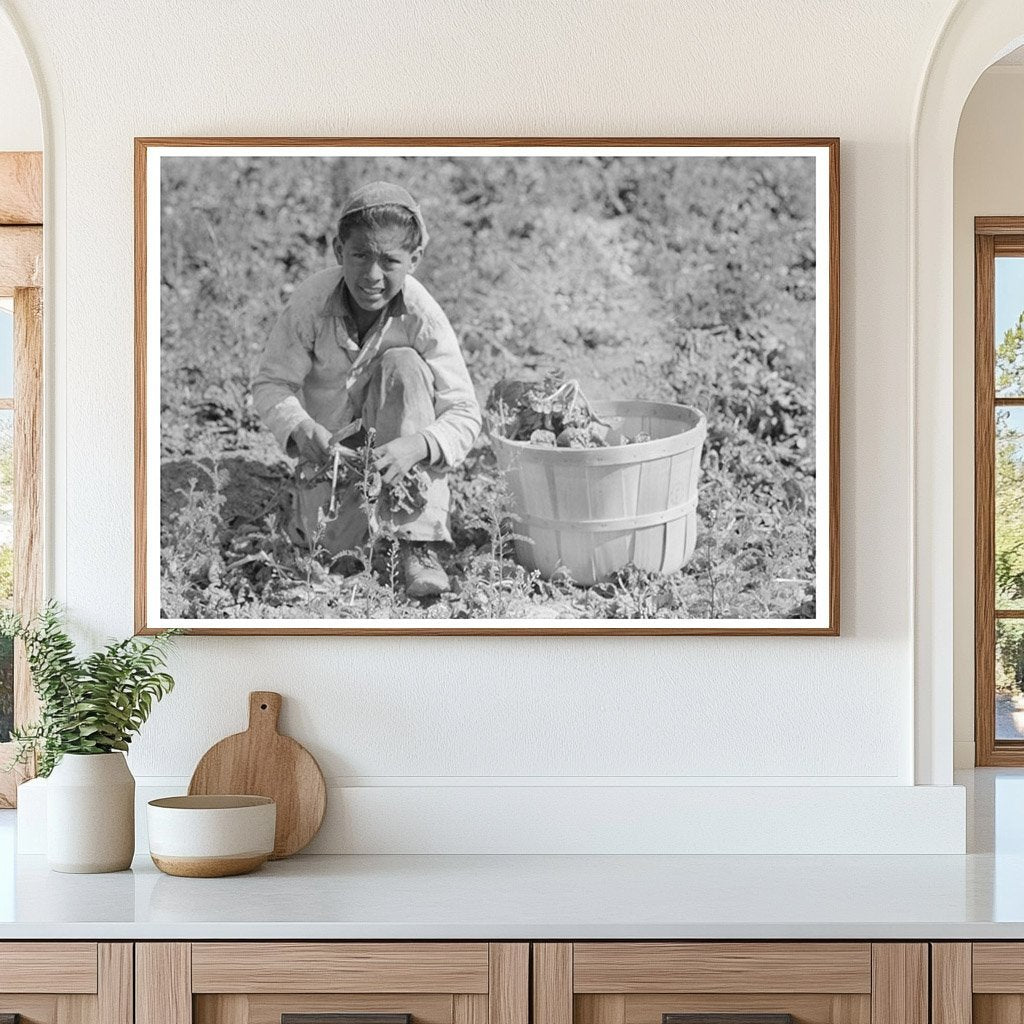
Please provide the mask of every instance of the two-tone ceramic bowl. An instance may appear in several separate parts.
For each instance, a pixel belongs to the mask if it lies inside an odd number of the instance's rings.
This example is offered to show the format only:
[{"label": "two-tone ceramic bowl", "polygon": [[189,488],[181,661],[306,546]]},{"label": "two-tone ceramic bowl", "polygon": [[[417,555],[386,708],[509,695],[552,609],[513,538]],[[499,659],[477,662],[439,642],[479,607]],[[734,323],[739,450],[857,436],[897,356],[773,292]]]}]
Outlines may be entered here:
[{"label": "two-tone ceramic bowl", "polygon": [[147,816],[151,857],[155,865],[166,874],[189,877],[222,877],[247,873],[261,866],[275,849],[276,803],[268,797],[243,795],[198,795],[161,798],[149,802]]}]

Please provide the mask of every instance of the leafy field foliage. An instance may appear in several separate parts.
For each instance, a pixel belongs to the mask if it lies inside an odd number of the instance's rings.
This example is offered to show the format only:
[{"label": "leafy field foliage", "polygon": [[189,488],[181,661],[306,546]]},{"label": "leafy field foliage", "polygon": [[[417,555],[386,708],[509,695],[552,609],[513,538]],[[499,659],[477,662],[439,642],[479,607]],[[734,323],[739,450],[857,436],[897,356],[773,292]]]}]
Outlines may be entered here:
[{"label": "leafy field foliage", "polygon": [[[1024,465],[1024,422],[1020,410],[1003,407],[997,410],[995,429],[995,608],[1005,610],[1024,610]],[[1020,620],[996,620],[996,685],[999,692],[1024,692],[1024,631]],[[1001,397],[1021,397],[1024,393],[1024,312],[1005,333],[995,352],[996,394]]]},{"label": "leafy field foliage", "polygon": [[[164,159],[162,189],[162,538],[162,614],[175,618],[801,618],[813,615],[815,550],[814,165],[811,158],[572,159],[410,158]],[[288,484],[292,468],[252,410],[251,389],[265,339],[298,282],[333,262],[330,248],[338,209],[352,189],[375,178],[401,182],[420,200],[432,238],[417,275],[445,309],[459,337],[481,404],[495,381],[561,371],[580,382],[588,398],[669,401],[695,406],[709,419],[700,486],[698,548],[688,567],[669,576],[627,568],[591,589],[535,577],[514,562],[509,504],[485,435],[452,476],[453,592],[430,604],[406,599],[387,531],[375,537],[373,555],[364,570],[345,576],[316,546],[299,548],[289,540]]]}]

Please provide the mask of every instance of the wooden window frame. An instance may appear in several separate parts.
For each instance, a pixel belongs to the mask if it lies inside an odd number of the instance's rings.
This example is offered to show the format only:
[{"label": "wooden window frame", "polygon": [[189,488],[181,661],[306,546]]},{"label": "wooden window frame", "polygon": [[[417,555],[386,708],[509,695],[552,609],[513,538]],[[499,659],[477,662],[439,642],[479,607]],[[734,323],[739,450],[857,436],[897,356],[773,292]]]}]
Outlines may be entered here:
[{"label": "wooden window frame", "polygon": [[1000,256],[1024,256],[1024,216],[1018,217],[975,217],[975,745],[977,766],[1024,766],[1024,741],[995,739],[995,631],[997,619],[1024,619],[1024,610],[995,610],[995,414],[998,407],[1024,406],[1024,398],[995,399],[995,259]]},{"label": "wooden window frame", "polygon": [[[43,302],[42,153],[0,153],[0,297],[14,300],[14,607],[24,618],[35,614],[41,606],[43,585],[42,520],[42,442]],[[14,696],[14,723],[21,726],[37,717],[38,705],[31,683],[24,652],[19,643],[15,653]],[[17,786],[35,772],[30,764],[10,773],[0,770],[0,807],[15,807]],[[7,766],[15,754],[14,743],[0,743],[0,769]]]}]

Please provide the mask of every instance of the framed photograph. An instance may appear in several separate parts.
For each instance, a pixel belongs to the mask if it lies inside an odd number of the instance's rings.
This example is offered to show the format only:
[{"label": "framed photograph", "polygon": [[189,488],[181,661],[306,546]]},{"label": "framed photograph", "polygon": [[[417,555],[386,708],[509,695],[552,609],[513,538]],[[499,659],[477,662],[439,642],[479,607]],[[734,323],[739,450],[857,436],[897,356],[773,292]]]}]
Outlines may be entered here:
[{"label": "framed photograph", "polygon": [[142,634],[174,626],[198,633],[491,634],[837,634],[839,630],[838,446],[839,144],[837,139],[528,138],[384,139],[145,138],[136,140],[136,627]]}]

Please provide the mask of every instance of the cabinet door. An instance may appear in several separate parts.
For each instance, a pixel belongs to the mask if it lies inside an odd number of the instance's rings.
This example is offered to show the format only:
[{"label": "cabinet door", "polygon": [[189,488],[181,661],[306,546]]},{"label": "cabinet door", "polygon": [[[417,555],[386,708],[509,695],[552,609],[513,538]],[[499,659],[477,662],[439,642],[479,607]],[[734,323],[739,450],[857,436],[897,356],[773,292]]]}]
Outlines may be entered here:
[{"label": "cabinet door", "polygon": [[933,943],[933,995],[935,1024],[1017,1024],[1024,1019],[1024,943],[1015,942]]},{"label": "cabinet door", "polygon": [[534,945],[534,1024],[928,1024],[928,958],[925,944],[738,942],[610,942],[606,943],[541,943]]},{"label": "cabinet door", "polygon": [[529,954],[524,943],[405,942],[401,943],[217,942],[209,943],[139,943],[136,950],[137,1024],[528,1024]]},{"label": "cabinet door", "polygon": [[130,943],[60,942],[0,942],[0,1018],[7,1024],[132,1024],[132,948]]}]

